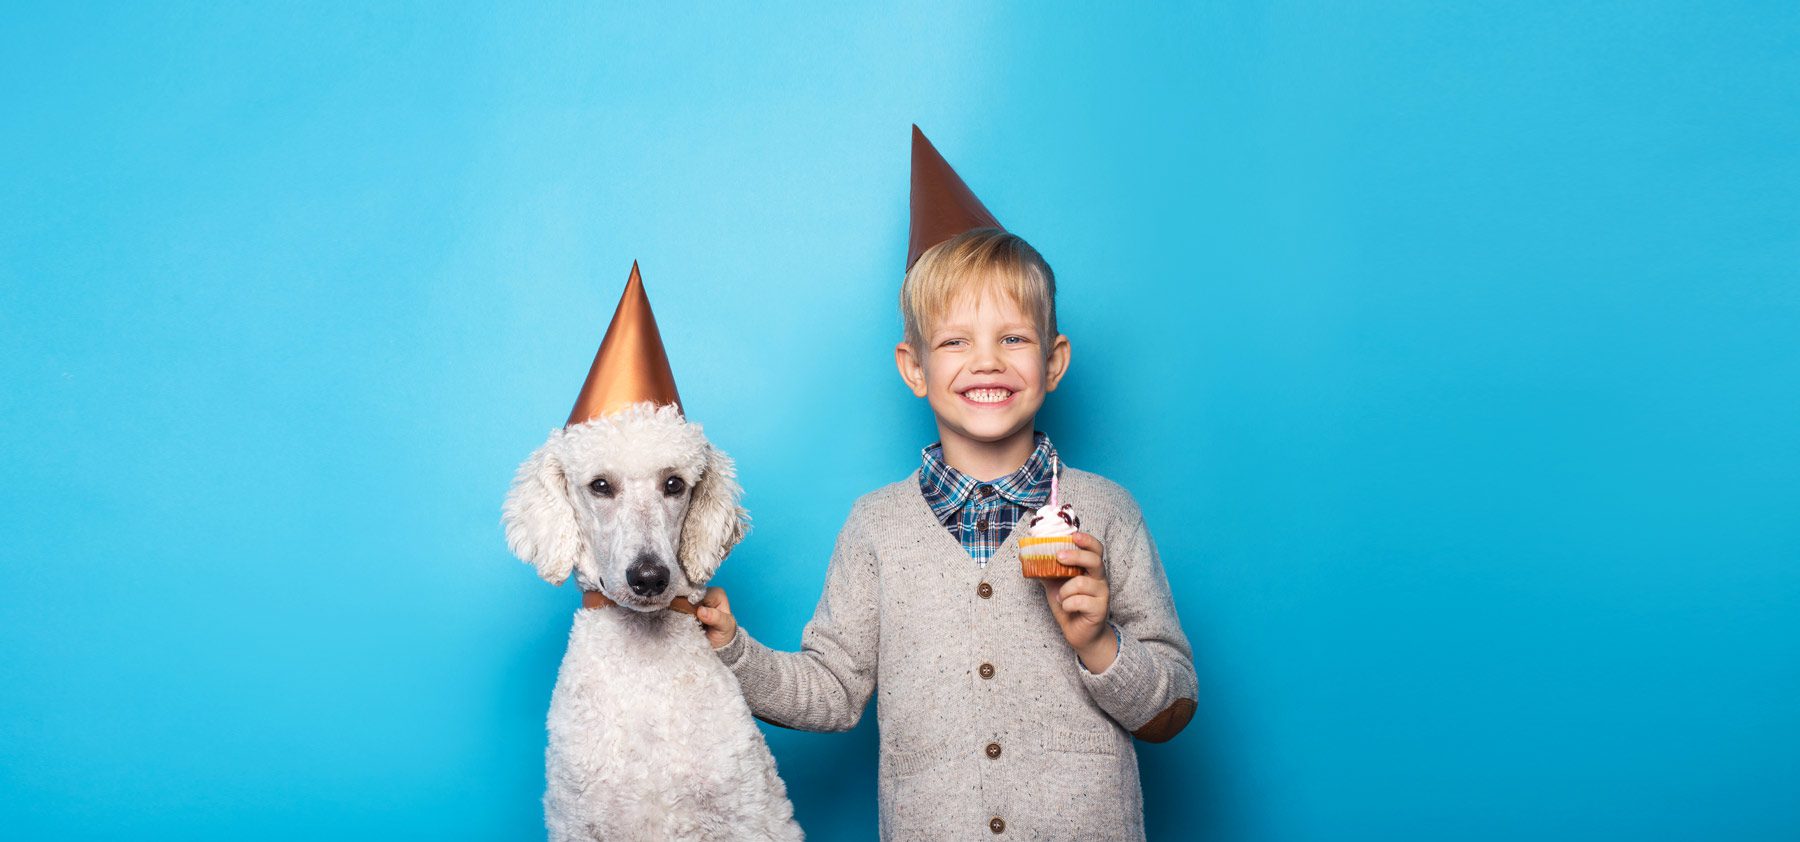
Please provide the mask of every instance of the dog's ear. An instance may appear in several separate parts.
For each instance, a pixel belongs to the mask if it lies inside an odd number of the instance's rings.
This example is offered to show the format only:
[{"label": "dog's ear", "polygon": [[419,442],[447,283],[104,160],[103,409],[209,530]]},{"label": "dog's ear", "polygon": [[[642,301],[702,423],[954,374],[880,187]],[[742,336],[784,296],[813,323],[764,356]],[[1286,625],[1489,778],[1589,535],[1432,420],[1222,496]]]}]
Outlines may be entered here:
[{"label": "dog's ear", "polygon": [[568,485],[562,466],[552,451],[561,434],[558,429],[549,441],[519,467],[503,509],[503,520],[508,545],[516,556],[536,566],[539,575],[548,582],[560,585],[571,573],[585,545],[569,495]]},{"label": "dog's ear", "polygon": [[693,495],[684,521],[678,554],[685,576],[696,586],[702,585],[711,578],[723,560],[746,534],[749,514],[739,504],[742,491],[735,478],[735,467],[730,457],[709,443],[704,473],[693,489]]}]

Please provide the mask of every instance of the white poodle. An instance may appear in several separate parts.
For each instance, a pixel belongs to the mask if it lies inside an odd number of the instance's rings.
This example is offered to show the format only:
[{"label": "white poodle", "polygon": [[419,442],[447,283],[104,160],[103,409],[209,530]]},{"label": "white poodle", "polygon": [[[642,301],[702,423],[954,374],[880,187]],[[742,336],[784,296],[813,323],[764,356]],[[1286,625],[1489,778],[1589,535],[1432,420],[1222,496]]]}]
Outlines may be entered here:
[{"label": "white poodle", "polygon": [[551,840],[785,840],[802,838],[775,763],[730,671],[716,658],[694,617],[668,609],[676,596],[697,598],[727,553],[743,536],[747,524],[732,461],[673,407],[640,403],[616,414],[558,430],[520,467],[505,505],[503,519],[510,549],[557,585],[573,572],[583,592],[597,592],[616,605],[577,610],[548,716],[546,820]]}]

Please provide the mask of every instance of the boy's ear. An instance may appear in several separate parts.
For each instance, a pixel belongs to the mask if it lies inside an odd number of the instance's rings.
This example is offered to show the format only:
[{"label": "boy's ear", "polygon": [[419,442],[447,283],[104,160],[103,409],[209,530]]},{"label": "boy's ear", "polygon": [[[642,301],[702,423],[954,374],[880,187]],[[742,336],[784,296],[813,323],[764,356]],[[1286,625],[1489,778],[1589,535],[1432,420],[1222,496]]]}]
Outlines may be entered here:
[{"label": "boy's ear", "polygon": [[921,360],[910,343],[902,341],[895,348],[897,370],[916,397],[925,397],[927,393],[925,378]]},{"label": "boy's ear", "polygon": [[586,549],[568,493],[567,481],[562,466],[552,451],[562,431],[556,431],[549,441],[520,466],[503,508],[503,522],[509,547],[518,557],[534,565],[542,579],[559,586],[570,575],[579,557]]},{"label": "boy's ear", "polygon": [[1046,391],[1053,391],[1067,372],[1071,359],[1071,345],[1066,335],[1058,334],[1052,343],[1046,365]]}]

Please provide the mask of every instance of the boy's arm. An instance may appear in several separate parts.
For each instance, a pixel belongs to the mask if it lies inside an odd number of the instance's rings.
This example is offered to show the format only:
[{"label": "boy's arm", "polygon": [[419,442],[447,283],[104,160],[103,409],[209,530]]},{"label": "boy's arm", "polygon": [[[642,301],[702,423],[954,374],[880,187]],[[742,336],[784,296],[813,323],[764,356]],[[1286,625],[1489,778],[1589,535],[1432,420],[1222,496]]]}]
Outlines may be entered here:
[{"label": "boy's arm", "polygon": [[1170,588],[1154,543],[1141,516],[1124,536],[1117,554],[1109,547],[1106,556],[1110,620],[1118,630],[1119,650],[1111,665],[1096,675],[1081,669],[1082,682],[1100,708],[1136,737],[1149,742],[1163,742],[1172,738],[1190,722],[1196,707],[1197,683],[1190,646],[1179,624]]},{"label": "boy's arm", "polygon": [[756,717],[780,726],[812,731],[844,731],[856,725],[874,687],[879,623],[878,587],[873,554],[853,516],[840,535],[827,572],[824,590],[814,614],[803,631],[801,652],[778,652],[751,638],[741,625],[729,642],[715,652],[738,678],[748,705]]}]

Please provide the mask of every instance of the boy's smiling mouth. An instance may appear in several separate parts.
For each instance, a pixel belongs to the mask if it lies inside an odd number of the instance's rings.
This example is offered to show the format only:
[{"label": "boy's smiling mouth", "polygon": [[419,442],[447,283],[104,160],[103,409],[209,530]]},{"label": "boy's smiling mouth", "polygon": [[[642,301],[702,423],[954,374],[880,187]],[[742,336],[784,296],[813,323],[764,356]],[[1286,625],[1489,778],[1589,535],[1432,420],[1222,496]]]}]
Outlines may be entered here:
[{"label": "boy's smiling mouth", "polygon": [[958,394],[967,401],[978,405],[989,406],[1005,404],[1010,401],[1017,392],[1008,388],[996,386],[977,386],[962,391]]}]

